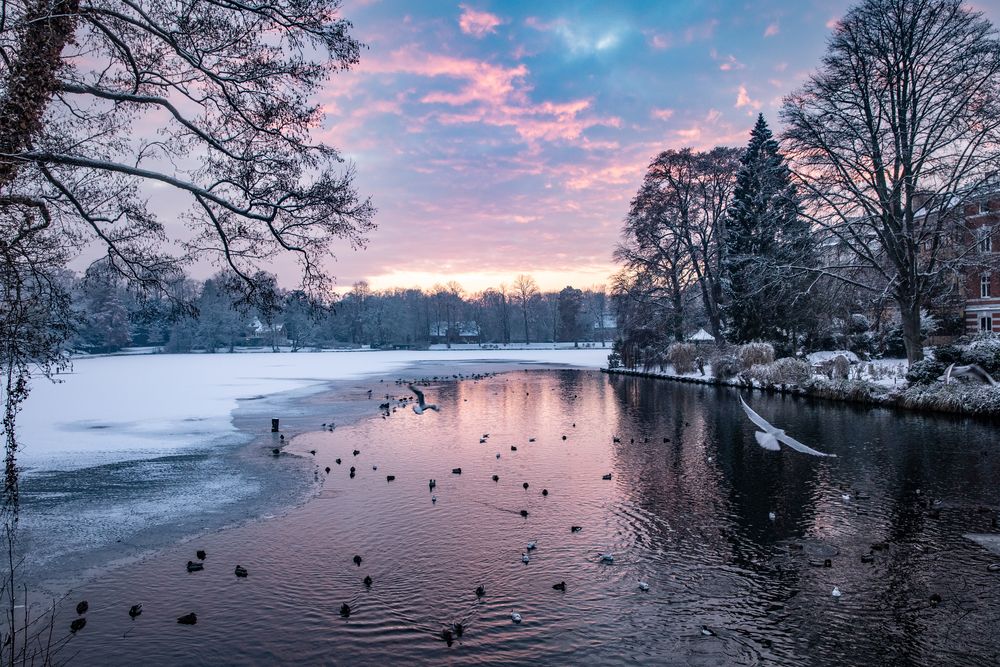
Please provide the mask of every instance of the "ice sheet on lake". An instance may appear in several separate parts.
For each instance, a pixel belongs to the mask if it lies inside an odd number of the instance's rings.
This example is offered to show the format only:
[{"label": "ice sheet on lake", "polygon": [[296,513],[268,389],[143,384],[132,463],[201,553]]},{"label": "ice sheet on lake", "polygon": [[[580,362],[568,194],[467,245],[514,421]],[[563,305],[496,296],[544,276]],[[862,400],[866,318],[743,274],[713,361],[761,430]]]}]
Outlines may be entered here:
[{"label": "ice sheet on lake", "polygon": [[576,350],[419,351],[223,354],[117,356],[74,360],[72,372],[61,376],[58,384],[37,379],[18,421],[24,447],[18,461],[27,470],[67,470],[93,465],[161,456],[186,449],[240,441],[230,421],[238,400],[294,390],[319,390],[329,381],[390,373],[422,361],[523,361],[595,368],[605,365],[609,348]]},{"label": "ice sheet on lake", "polygon": [[975,542],[996,555],[1000,555],[1000,534],[992,533],[982,534],[972,533],[964,534],[964,537]]}]

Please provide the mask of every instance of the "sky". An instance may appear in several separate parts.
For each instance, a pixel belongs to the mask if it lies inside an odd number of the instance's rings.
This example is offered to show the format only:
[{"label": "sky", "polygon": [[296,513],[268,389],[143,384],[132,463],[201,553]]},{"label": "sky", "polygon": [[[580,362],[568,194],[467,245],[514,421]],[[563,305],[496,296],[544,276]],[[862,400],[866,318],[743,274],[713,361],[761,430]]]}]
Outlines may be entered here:
[{"label": "sky", "polygon": [[[423,287],[456,279],[469,293],[512,281],[520,272],[532,275],[544,290],[604,284],[615,270],[611,256],[630,202],[652,157],[664,149],[743,146],[758,112],[778,131],[780,102],[819,65],[831,28],[851,4],[845,0],[582,2],[344,0],[341,15],[354,24],[354,37],[368,45],[357,68],[334,75],[319,100],[328,116],[318,136],[355,164],[358,189],[373,199],[378,227],[361,253],[344,248],[330,268],[341,288],[366,279],[374,288]],[[979,4],[996,22],[1000,0]]]}]

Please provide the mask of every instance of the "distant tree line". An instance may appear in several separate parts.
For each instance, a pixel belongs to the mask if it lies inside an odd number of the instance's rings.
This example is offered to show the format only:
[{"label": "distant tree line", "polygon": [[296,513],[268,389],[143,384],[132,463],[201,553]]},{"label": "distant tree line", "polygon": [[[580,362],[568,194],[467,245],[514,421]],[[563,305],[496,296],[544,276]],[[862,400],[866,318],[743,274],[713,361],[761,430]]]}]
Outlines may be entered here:
[{"label": "distant tree line", "polygon": [[244,302],[238,276],[223,271],[201,282],[185,277],[171,282],[165,295],[137,295],[118,274],[99,262],[79,276],[66,272],[62,278],[72,298],[74,334],[69,346],[74,352],[113,353],[128,347],[154,347],[165,352],[224,352],[247,346],[294,349],[332,347],[423,348],[431,344],[611,341],[613,337],[613,307],[603,287],[582,290],[569,286],[558,292],[542,292],[530,276],[519,275],[512,283],[469,294],[455,281],[429,289],[405,288],[374,290],[365,282],[356,282],[348,292],[322,300],[298,290],[285,290],[273,284],[274,300],[267,307]]}]

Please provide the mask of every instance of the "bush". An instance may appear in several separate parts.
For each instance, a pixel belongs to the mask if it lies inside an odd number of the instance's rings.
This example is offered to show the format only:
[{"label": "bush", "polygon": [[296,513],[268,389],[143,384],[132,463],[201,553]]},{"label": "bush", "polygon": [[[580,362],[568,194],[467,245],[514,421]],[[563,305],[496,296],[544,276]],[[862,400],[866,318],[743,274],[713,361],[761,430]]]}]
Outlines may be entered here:
[{"label": "bush", "polygon": [[667,361],[672,364],[676,373],[681,374],[692,373],[695,369],[695,360],[697,356],[697,350],[695,345],[690,343],[675,342],[669,346],[666,355]]},{"label": "bush", "polygon": [[736,376],[742,369],[741,363],[737,356],[729,354],[730,355],[721,355],[712,361],[712,371],[714,379],[723,380],[727,380]]},{"label": "bush", "polygon": [[1000,415],[1000,389],[991,386],[953,384],[948,386],[941,384],[934,386],[918,385],[907,388],[902,396],[901,404],[911,408],[932,409],[963,414]]},{"label": "bush", "polygon": [[911,364],[906,376],[908,383],[912,385],[928,385],[936,382],[946,369],[946,364],[936,360],[925,359]]},{"label": "bush", "polygon": [[751,378],[764,385],[778,385],[801,384],[810,378],[813,371],[807,362],[792,358],[781,358],[769,364],[760,364],[752,367],[749,372]]},{"label": "bush", "polygon": [[963,359],[964,351],[961,347],[954,345],[942,345],[933,349],[933,356],[935,360],[945,364],[950,364],[952,363],[961,364]]},{"label": "bush", "polygon": [[740,346],[737,353],[741,366],[741,370],[748,370],[757,365],[769,364],[774,361],[774,349],[771,344],[763,342],[752,342]]},{"label": "bush", "polygon": [[977,364],[992,375],[1000,374],[1000,336],[993,334],[981,334],[972,340],[966,349],[961,360],[963,364]]}]

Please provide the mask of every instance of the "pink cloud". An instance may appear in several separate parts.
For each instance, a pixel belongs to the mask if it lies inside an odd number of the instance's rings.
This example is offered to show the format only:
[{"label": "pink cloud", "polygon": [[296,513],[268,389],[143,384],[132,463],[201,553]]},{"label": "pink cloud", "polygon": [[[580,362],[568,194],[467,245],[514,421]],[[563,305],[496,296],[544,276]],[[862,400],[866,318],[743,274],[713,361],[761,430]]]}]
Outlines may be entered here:
[{"label": "pink cloud", "polygon": [[459,20],[459,24],[463,33],[472,35],[478,38],[482,38],[488,34],[496,32],[496,28],[504,22],[499,17],[486,11],[478,11],[463,4],[458,6],[463,10]]},{"label": "pink cloud", "polygon": [[771,22],[766,28],[763,34],[764,38],[768,38],[779,34],[780,30],[779,24],[776,22]]},{"label": "pink cloud", "polygon": [[740,85],[738,89],[737,98],[735,105],[736,108],[742,108],[747,107],[756,110],[761,108],[761,103],[759,100],[755,100],[750,97],[746,88],[744,85]]},{"label": "pink cloud", "polygon": [[650,111],[650,116],[655,119],[664,120],[669,120],[674,114],[674,110],[669,108],[655,108]]},{"label": "pink cloud", "polygon": [[710,54],[711,58],[716,61],[722,61],[719,66],[720,71],[729,71],[742,70],[746,66],[731,54],[721,57],[719,55],[715,49],[711,49]]}]

